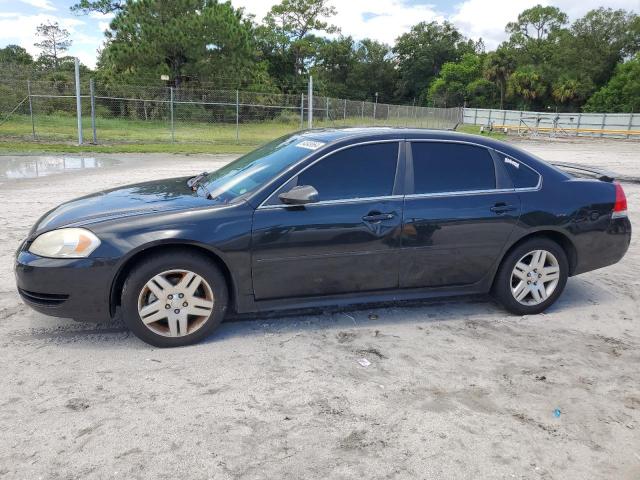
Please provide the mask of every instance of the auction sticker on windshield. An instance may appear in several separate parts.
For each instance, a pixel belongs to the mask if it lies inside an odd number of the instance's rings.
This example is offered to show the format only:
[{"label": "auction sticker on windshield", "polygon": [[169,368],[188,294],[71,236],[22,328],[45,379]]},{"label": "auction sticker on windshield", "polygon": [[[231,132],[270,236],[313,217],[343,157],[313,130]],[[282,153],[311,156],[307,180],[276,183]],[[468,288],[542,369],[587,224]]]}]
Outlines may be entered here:
[{"label": "auction sticker on windshield", "polygon": [[316,150],[321,147],[325,145],[325,143],[323,142],[308,140],[306,140],[301,142],[296,145],[298,147],[307,149],[312,150]]}]

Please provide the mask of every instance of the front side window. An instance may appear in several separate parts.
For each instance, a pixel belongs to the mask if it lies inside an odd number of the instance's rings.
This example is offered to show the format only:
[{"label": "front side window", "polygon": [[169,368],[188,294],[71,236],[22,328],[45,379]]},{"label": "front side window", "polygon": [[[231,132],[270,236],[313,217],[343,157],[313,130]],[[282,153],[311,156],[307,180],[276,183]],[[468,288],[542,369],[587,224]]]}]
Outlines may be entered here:
[{"label": "front side window", "polygon": [[495,169],[492,156],[485,148],[464,144],[437,142],[414,142],[411,146],[412,150],[414,181],[414,194],[431,194],[467,191],[487,190],[496,189]]},{"label": "front side window", "polygon": [[395,142],[390,142],[357,146],[345,149],[326,157],[299,174],[297,184],[313,186],[318,192],[320,201],[351,199],[387,196],[392,196],[399,150],[399,144]]}]

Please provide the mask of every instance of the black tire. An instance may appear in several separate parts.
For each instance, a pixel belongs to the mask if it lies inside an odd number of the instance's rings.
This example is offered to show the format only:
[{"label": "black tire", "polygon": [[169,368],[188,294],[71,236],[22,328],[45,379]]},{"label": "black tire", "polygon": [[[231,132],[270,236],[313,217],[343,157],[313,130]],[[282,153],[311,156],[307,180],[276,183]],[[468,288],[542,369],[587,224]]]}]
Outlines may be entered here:
[{"label": "black tire", "polygon": [[[503,259],[494,282],[492,291],[493,295],[504,308],[513,314],[522,315],[532,315],[542,312],[552,305],[560,296],[566,285],[569,269],[567,257],[563,248],[555,242],[545,237],[539,237],[527,240],[510,251]],[[526,305],[518,301],[512,293],[512,274],[517,262],[530,252],[536,250],[544,250],[551,253],[557,259],[559,270],[559,279],[554,291],[543,302],[533,305]]]},{"label": "black tire", "polygon": [[[225,277],[215,265],[207,256],[191,251],[170,250],[165,252],[149,255],[134,266],[125,281],[122,292],[122,313],[123,321],[136,336],[145,342],[156,347],[164,348],[185,346],[196,343],[209,335],[223,321],[228,301],[228,292]],[[138,311],[138,300],[144,287],[150,279],[161,273],[170,270],[188,270],[201,276],[209,285],[213,293],[214,305],[210,315],[196,331],[183,336],[174,337],[164,336],[154,332],[144,324]]]}]

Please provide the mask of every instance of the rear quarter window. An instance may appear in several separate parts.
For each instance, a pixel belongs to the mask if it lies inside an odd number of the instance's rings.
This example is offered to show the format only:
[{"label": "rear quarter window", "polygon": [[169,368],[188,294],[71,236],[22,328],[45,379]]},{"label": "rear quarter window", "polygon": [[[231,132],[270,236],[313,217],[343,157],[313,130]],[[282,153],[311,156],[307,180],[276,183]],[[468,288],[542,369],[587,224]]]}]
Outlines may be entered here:
[{"label": "rear quarter window", "polygon": [[516,188],[536,188],[539,182],[539,174],[529,167],[522,163],[510,157],[504,157],[503,160],[505,168],[510,176],[515,189]]}]

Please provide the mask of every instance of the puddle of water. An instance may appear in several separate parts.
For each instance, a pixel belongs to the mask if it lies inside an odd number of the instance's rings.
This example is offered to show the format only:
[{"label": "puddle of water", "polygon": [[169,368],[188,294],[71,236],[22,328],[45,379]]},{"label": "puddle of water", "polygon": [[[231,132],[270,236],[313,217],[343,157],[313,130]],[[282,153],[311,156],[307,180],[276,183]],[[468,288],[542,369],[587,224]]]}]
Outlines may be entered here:
[{"label": "puddle of water", "polygon": [[8,156],[6,157],[0,157],[0,179],[15,180],[19,179],[32,178],[77,171],[85,169],[98,169],[117,165],[122,163],[118,160],[107,158],[82,157],[68,156],[18,156],[14,157]]}]

